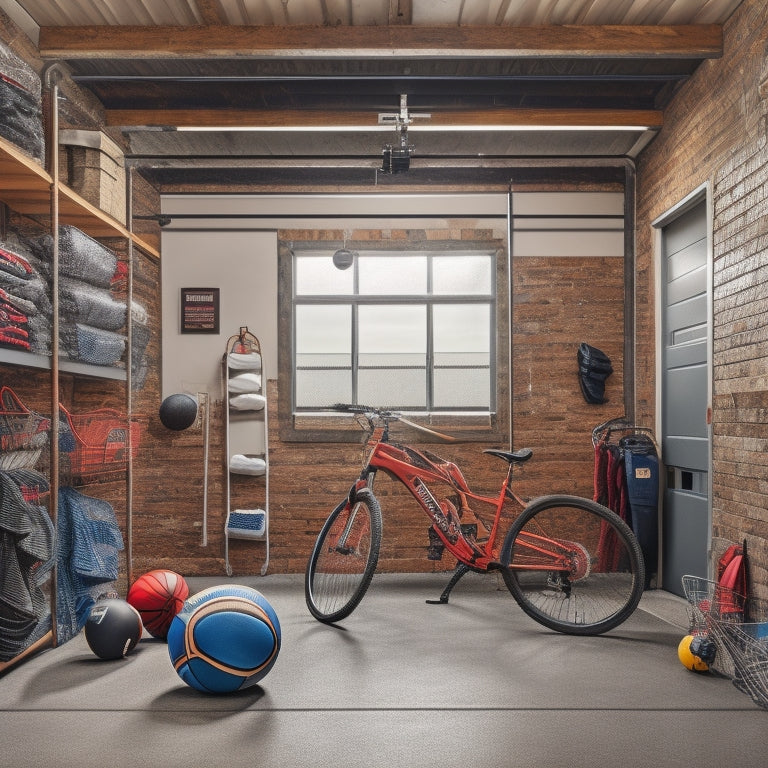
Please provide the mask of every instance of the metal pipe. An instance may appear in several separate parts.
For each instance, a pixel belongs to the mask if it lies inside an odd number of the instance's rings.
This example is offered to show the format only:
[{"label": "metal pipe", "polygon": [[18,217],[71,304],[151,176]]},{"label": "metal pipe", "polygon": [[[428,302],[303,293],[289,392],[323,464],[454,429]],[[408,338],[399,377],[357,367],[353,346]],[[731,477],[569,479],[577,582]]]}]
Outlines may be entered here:
[{"label": "metal pipe", "polygon": [[513,373],[513,279],[512,266],[514,225],[513,210],[513,185],[511,181],[508,192],[507,229],[507,318],[508,340],[507,346],[508,364],[508,409],[509,439],[508,446],[510,451],[514,450],[513,431],[513,404],[514,400]]},{"label": "metal pipe", "polygon": [[126,375],[126,405],[128,428],[128,445],[126,491],[127,495],[126,504],[126,536],[127,540],[126,553],[127,579],[129,588],[133,581],[133,422],[132,397],[133,379],[132,374],[133,362],[132,323],[133,287],[133,261],[134,257],[133,238],[133,168],[126,168],[126,223],[129,234],[127,241],[128,279],[127,304],[127,352]]},{"label": "metal pipe", "polygon": [[[55,529],[57,525],[58,513],[58,495],[60,479],[59,464],[60,459],[59,444],[59,405],[60,401],[59,380],[59,194],[58,96],[59,92],[58,86],[62,73],[61,66],[57,63],[50,66],[44,73],[44,81],[48,94],[48,108],[49,114],[47,143],[48,151],[48,171],[52,179],[50,191],[51,229],[52,240],[51,293],[52,316],[51,321],[50,407],[51,409],[50,448],[49,513]],[[58,642],[56,603],[58,565],[54,564],[52,580],[51,611],[52,643],[55,647]]]}]

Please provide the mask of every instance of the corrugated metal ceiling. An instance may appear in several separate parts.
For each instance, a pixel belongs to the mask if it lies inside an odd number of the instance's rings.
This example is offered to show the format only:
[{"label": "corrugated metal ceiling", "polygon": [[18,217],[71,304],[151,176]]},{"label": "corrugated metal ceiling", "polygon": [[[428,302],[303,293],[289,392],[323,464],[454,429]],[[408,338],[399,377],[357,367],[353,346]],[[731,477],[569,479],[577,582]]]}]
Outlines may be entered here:
[{"label": "corrugated metal ceiling", "polygon": [[427,26],[446,25],[494,25],[517,26],[577,24],[582,25],[670,25],[724,23],[741,0],[101,0],[85,3],[78,0],[19,0],[18,4],[37,26],[134,25],[146,26],[219,24],[232,25],[384,25],[402,23]]}]

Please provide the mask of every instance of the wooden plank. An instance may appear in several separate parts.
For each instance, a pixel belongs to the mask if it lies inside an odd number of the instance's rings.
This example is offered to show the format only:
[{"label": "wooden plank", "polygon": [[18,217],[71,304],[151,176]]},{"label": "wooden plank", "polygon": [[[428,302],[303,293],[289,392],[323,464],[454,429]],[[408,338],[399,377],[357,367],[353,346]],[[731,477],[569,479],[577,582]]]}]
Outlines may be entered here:
[{"label": "wooden plank", "polygon": [[432,27],[403,25],[381,26],[231,26],[215,25],[190,27],[168,26],[85,26],[41,28],[39,46],[42,57],[47,59],[152,58],[251,57],[359,57],[427,56],[444,57],[466,56],[565,57],[675,58],[716,58],[722,56],[723,41],[721,24],[671,26],[579,25],[516,27],[494,25]]},{"label": "wooden plank", "polygon": [[50,215],[52,179],[38,163],[8,141],[0,139],[0,199],[15,211],[28,215]]},{"label": "wooden plank", "polygon": [[[374,111],[280,110],[240,110],[226,109],[214,110],[192,109],[122,109],[106,111],[107,124],[111,126],[240,127],[277,128],[326,127],[333,128],[363,126],[374,126],[378,124],[378,113]],[[494,109],[490,110],[456,111],[444,110],[416,123],[433,126],[469,126],[520,127],[543,126],[610,127],[643,126],[657,128],[663,125],[663,112],[654,110],[586,109]]]},{"label": "wooden plank", "polygon": [[44,635],[44,636],[28,647],[18,655],[9,661],[0,662],[0,673],[3,672],[32,655],[53,645],[53,633],[50,631]]},{"label": "wooden plank", "polygon": [[61,224],[69,224],[75,226],[95,238],[112,238],[117,237],[128,238],[129,234],[125,227],[116,220],[93,205],[63,184],[59,184],[59,216]]}]

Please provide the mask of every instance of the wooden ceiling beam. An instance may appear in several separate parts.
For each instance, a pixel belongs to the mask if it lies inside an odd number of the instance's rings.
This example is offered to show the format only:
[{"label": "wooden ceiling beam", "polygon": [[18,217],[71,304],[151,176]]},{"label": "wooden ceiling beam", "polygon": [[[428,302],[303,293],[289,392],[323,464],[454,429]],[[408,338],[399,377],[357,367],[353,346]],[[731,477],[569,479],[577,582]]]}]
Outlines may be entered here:
[{"label": "wooden ceiling beam", "polygon": [[45,59],[153,58],[268,57],[318,58],[337,57],[391,58],[396,57],[524,57],[681,58],[716,58],[722,55],[723,44],[722,25],[668,26],[583,26],[575,25],[528,27],[493,26],[461,26],[429,27],[405,25],[328,27],[324,26],[107,26],[41,27],[38,48]]},{"label": "wooden ceiling beam", "polygon": [[[107,125],[115,127],[164,127],[239,128],[280,129],[366,127],[378,125],[378,113],[371,111],[333,110],[161,109],[106,110]],[[454,126],[506,128],[512,129],[537,126],[578,128],[643,126],[651,128],[660,128],[663,122],[662,113],[656,110],[586,109],[543,109],[485,109],[466,111],[445,110],[432,114],[430,118],[416,121],[415,126],[423,125],[448,128]]]}]

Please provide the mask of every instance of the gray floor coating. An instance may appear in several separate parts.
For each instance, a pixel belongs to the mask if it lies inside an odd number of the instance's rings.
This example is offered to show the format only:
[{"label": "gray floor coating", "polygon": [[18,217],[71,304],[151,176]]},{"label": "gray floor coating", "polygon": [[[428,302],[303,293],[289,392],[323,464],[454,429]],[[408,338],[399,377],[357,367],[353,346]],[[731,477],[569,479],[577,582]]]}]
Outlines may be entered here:
[{"label": "gray floor coating", "polygon": [[121,661],[101,662],[91,653],[82,634],[61,647],[37,654],[0,677],[0,766],[120,767],[125,766],[379,766],[568,766],[739,766],[768,766],[768,714],[719,675],[690,673],[679,664],[676,650],[687,620],[683,601],[664,592],[648,591],[639,609],[622,627],[597,638],[570,637],[541,628],[524,615],[494,577],[469,574],[455,590],[448,605],[430,606],[423,601],[440,593],[448,575],[377,575],[362,605],[338,628],[316,623],[304,605],[302,576],[189,579],[192,592],[213,584],[246,583],[262,591],[275,607],[282,625],[282,647],[275,667],[258,686],[230,696],[209,696],[188,688],[172,669],[165,643],[146,636],[133,653]]}]

